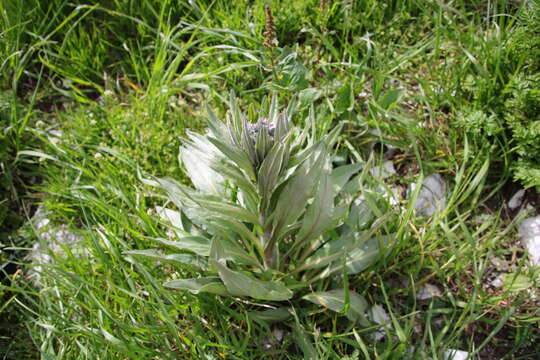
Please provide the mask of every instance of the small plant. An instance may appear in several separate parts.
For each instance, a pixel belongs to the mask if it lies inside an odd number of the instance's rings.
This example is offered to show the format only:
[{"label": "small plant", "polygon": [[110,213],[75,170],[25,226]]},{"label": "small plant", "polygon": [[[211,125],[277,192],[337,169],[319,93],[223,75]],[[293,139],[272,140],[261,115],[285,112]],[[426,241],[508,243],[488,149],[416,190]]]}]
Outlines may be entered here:
[{"label": "small plant", "polygon": [[361,176],[353,176],[362,168],[361,164],[353,164],[332,168],[329,152],[341,131],[338,127],[317,142],[307,129],[301,130],[291,126],[289,111],[279,113],[276,97],[272,99],[268,114],[252,124],[239,110],[235,97],[231,95],[230,108],[225,126],[209,108],[209,132],[205,135],[190,133],[180,150],[180,157],[195,188],[186,187],[169,178],[145,180],[148,184],[160,186],[180,211],[158,209],[173,223],[178,240],[156,239],[161,245],[181,251],[174,254],[163,254],[155,249],[129,251],[130,255],[194,265],[200,269],[202,277],[165,282],[166,287],[191,291],[193,293],[207,292],[225,296],[247,297],[260,300],[283,301],[308,293],[302,298],[340,312],[347,307],[346,315],[353,320],[363,320],[367,303],[359,294],[342,288],[314,293],[308,292],[316,282],[338,275],[356,274],[364,270],[379,256],[381,247],[388,242],[390,236],[374,236],[378,226],[372,226],[369,231],[358,231],[359,213],[353,202],[359,191]]}]

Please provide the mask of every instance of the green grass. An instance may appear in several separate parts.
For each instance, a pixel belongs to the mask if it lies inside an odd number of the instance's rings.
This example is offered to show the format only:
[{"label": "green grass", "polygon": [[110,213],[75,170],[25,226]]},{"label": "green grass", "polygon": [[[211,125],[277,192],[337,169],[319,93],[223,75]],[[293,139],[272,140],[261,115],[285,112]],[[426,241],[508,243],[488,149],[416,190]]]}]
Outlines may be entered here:
[{"label": "green grass", "polygon": [[[507,128],[496,135],[464,130],[468,112],[500,106],[504,85],[528,63],[527,54],[508,50],[514,35],[522,31],[522,15],[532,11],[528,1],[392,1],[329,1],[322,12],[317,1],[271,1],[279,44],[275,60],[263,45],[264,1],[241,2],[103,1],[93,6],[81,1],[6,1],[0,3],[0,70],[2,138],[2,195],[8,217],[28,218],[40,202],[51,212],[52,227],[65,224],[83,237],[81,242],[53,253],[54,263],[43,266],[39,285],[25,279],[35,264],[21,264],[22,273],[0,286],[0,317],[21,321],[16,338],[0,337],[0,355],[8,359],[38,358],[51,359],[254,359],[353,358],[380,359],[442,359],[447,348],[466,350],[485,359],[531,359],[540,355],[536,282],[539,270],[529,267],[505,202],[517,186],[511,182],[516,153]],[[138,260],[124,255],[125,251],[152,247],[148,237],[166,237],[167,228],[156,216],[153,206],[164,204],[164,195],[142,184],[139,174],[173,177],[188,182],[177,159],[180,138],[189,130],[200,131],[204,128],[204,101],[223,119],[230,89],[235,90],[245,111],[258,113],[261,100],[275,90],[283,104],[297,98],[300,110],[292,119],[301,126],[313,103],[320,135],[342,122],[345,126],[336,149],[336,161],[367,160],[372,141],[399,147],[393,160],[399,172],[387,182],[402,189],[437,171],[448,181],[449,192],[447,209],[431,218],[414,217],[411,202],[404,199],[395,207],[397,235],[389,254],[359,276],[348,278],[350,288],[385,308],[391,316],[384,341],[374,341],[369,334],[375,329],[356,327],[341,316],[302,303],[292,321],[272,326],[250,318],[251,303],[167,290],[160,283],[173,277],[189,277],[194,270]],[[32,227],[3,220],[7,245],[28,248],[41,240]],[[505,285],[498,289],[485,286],[494,270],[494,257],[510,263]],[[416,291],[424,283],[436,284],[444,294],[426,302],[416,299]],[[286,333],[283,342],[273,341],[270,334],[278,328]],[[270,338],[269,350],[261,345]]]}]

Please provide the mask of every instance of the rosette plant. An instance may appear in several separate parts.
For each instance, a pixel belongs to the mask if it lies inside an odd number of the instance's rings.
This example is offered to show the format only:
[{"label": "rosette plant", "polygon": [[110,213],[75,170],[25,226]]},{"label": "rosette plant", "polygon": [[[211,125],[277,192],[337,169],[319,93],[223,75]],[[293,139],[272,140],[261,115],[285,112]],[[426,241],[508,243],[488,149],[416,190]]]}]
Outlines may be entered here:
[{"label": "rosette plant", "polygon": [[379,257],[381,245],[387,244],[388,236],[374,236],[376,226],[364,231],[358,229],[359,217],[362,212],[355,208],[358,194],[361,164],[352,164],[333,168],[330,153],[341,129],[336,129],[317,141],[308,126],[302,130],[291,125],[289,109],[279,113],[276,97],[272,99],[266,114],[253,123],[240,111],[235,97],[231,94],[230,107],[225,122],[220,122],[212,111],[208,108],[208,132],[204,134],[190,132],[181,147],[179,157],[194,187],[187,187],[170,178],[144,180],[149,184],[163,188],[178,210],[158,207],[158,212],[173,224],[175,239],[155,239],[162,247],[177,250],[173,253],[154,249],[130,251],[129,254],[165,261],[193,265],[199,269],[200,277],[173,280],[165,283],[166,287],[185,290],[196,294],[205,292],[225,296],[242,297],[277,302],[300,298],[322,305],[334,311],[343,311],[351,320],[365,322],[364,315],[367,304],[362,296],[345,288],[330,289],[320,292],[310,292],[314,284],[330,277],[340,279],[342,275],[359,273]]}]

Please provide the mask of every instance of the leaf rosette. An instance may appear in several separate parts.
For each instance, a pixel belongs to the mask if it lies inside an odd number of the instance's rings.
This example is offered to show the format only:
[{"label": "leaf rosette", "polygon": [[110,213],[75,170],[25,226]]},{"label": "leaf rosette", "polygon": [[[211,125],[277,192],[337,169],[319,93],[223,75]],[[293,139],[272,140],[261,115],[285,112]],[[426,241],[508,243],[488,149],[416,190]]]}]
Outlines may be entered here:
[{"label": "leaf rosette", "polygon": [[[204,135],[190,132],[180,148],[179,157],[194,187],[187,187],[170,178],[161,178],[144,181],[163,189],[177,209],[157,208],[162,217],[170,223],[176,235],[175,239],[153,239],[163,247],[177,251],[164,253],[155,249],[129,251],[130,255],[173,263],[186,264],[198,268],[201,275],[197,278],[173,280],[165,283],[166,287],[188,291],[195,294],[206,293],[279,302],[299,297],[338,312],[342,311],[352,320],[365,322],[364,313],[367,304],[362,296],[346,288],[310,293],[309,289],[316,283],[330,277],[357,274],[369,267],[381,254],[381,249],[390,243],[391,235],[379,235],[379,226],[373,225],[367,229],[359,229],[359,216],[367,214],[364,203],[358,201],[362,179],[362,164],[349,164],[333,168],[330,153],[342,128],[337,127],[317,141],[307,126],[302,130],[291,125],[292,106],[282,112],[278,111],[277,97],[272,98],[266,116],[252,122],[240,111],[235,96],[231,95],[229,111],[224,122],[219,121],[212,110],[208,109],[208,130]],[[314,125],[313,111],[309,117]]]}]

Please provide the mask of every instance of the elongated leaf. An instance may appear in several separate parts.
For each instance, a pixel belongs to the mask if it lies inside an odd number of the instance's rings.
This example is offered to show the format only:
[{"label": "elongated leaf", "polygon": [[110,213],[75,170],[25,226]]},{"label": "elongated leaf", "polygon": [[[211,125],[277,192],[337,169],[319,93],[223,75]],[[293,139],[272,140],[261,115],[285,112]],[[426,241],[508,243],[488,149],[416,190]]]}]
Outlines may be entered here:
[{"label": "elongated leaf", "polygon": [[280,307],[280,308],[264,310],[265,311],[252,311],[248,312],[248,316],[254,320],[257,321],[271,323],[277,322],[281,322],[285,321],[291,317],[291,313],[289,312],[288,308],[284,307]]},{"label": "elongated leaf", "polygon": [[260,167],[258,175],[259,190],[263,198],[268,199],[272,193],[273,190],[276,185],[279,175],[284,164],[284,160],[288,155],[289,150],[287,145],[276,142],[263,161]]},{"label": "elongated leaf", "polygon": [[252,164],[256,164],[258,160],[257,154],[255,148],[255,141],[251,135],[248,122],[243,120],[242,125],[242,132],[241,143],[242,147],[247,154]]},{"label": "elongated leaf", "polygon": [[[340,312],[344,309],[345,303],[345,293],[343,288],[329,291],[312,293],[304,296],[303,299],[322,306],[336,312]],[[351,321],[358,322],[363,326],[369,326],[369,321],[367,321],[364,314],[368,306],[367,302],[364,297],[349,289],[348,295],[349,299],[349,308],[346,315]]]},{"label": "elongated leaf", "polygon": [[355,233],[345,234],[338,238],[330,241],[325,244],[304,262],[306,263],[294,271],[300,271],[310,269],[315,269],[324,267],[333,262],[342,259],[347,253],[353,249],[361,247],[365,242],[369,240],[367,232],[359,232]]},{"label": "elongated leaf", "polygon": [[223,250],[224,258],[233,262],[236,264],[243,264],[260,268],[262,267],[257,258],[251,255],[234,242],[230,240],[221,238],[220,241],[223,246]]},{"label": "elongated leaf", "polygon": [[309,336],[303,326],[299,322],[297,318],[295,325],[293,328],[293,337],[296,343],[301,350],[303,354],[303,358],[307,360],[319,360],[319,357],[317,351],[312,343],[312,336]]},{"label": "elongated leaf", "polygon": [[240,168],[251,178],[255,178],[253,167],[251,162],[247,154],[238,148],[232,146],[223,142],[223,141],[210,137],[207,139],[213,144],[228,158],[235,163]]},{"label": "elongated leaf", "polygon": [[373,264],[376,259],[381,255],[381,250],[390,243],[391,239],[393,239],[393,235],[388,235],[377,237],[370,239],[361,246],[351,251],[347,252],[344,264],[342,260],[336,261],[316,278],[321,279],[341,272],[344,266],[347,273],[350,274],[356,274],[364,270],[368,267]]},{"label": "elongated leaf", "polygon": [[214,213],[221,216],[225,218],[232,218],[240,221],[244,221],[249,222],[255,225],[261,226],[258,217],[254,214],[239,206],[235,204],[222,201],[216,201],[211,198],[195,195],[194,198],[197,202],[197,203],[211,214]]},{"label": "elongated leaf", "polygon": [[281,301],[290,299],[293,295],[292,291],[282,284],[277,282],[261,281],[238,271],[231,270],[227,267],[223,249],[218,241],[215,238],[212,244],[211,256],[210,260],[214,268],[216,268],[222,281],[225,285],[229,293],[236,296],[244,296],[251,297],[256,299],[265,300]]},{"label": "elongated leaf", "polygon": [[352,176],[360,170],[364,166],[361,163],[351,164],[338,167],[332,170],[332,179],[334,194],[337,195],[343,188],[347,183]]},{"label": "elongated leaf", "polygon": [[269,109],[268,122],[272,124],[276,125],[278,116],[279,115],[278,110],[279,105],[278,104],[278,97],[276,92],[275,91],[272,95],[270,107]]},{"label": "elongated leaf", "polygon": [[[380,249],[379,244],[381,240],[380,238],[373,238],[365,242],[362,246],[351,251],[347,253],[345,265],[348,274],[355,274],[359,273],[364,270],[372,264],[377,258],[380,254]],[[340,264],[336,262],[333,267],[339,268]]]},{"label": "elongated leaf", "polygon": [[255,148],[257,155],[259,165],[264,159],[271,145],[272,147],[268,127],[268,125],[264,123],[262,119],[260,119],[257,125],[258,130],[257,133],[255,145]]},{"label": "elongated leaf", "polygon": [[354,95],[352,85],[351,83],[347,83],[338,89],[334,107],[336,112],[340,114],[346,111],[351,111],[354,105]]},{"label": "elongated leaf", "polygon": [[169,196],[169,198],[178,208],[182,209],[186,205],[195,203],[192,195],[195,194],[193,190],[181,185],[175,180],[167,177],[168,178],[157,178],[155,179],[159,186],[166,191]]},{"label": "elongated leaf", "polygon": [[275,126],[274,137],[274,141],[278,142],[282,141],[286,137],[289,132],[289,114],[287,109],[283,113],[278,116]]},{"label": "elongated leaf", "polygon": [[274,231],[272,239],[266,246],[272,246],[282,234],[286,226],[294,223],[305,209],[307,201],[312,195],[313,188],[322,173],[322,169],[327,158],[327,154],[323,146],[320,142],[317,151],[313,153],[313,158],[305,161],[295,175],[284,188],[280,195],[273,215]]},{"label": "elongated leaf", "polygon": [[163,220],[168,222],[175,227],[184,230],[184,228],[181,217],[181,213],[177,211],[159,206],[155,207],[156,212],[160,217]]},{"label": "elongated leaf", "polygon": [[183,145],[180,149],[179,158],[183,164],[194,186],[199,190],[206,193],[219,194],[223,193],[223,184],[224,180],[221,174],[215,171],[211,167],[212,163],[223,157],[217,148],[205,137],[199,134],[193,133],[189,133],[190,140],[184,141]]},{"label": "elongated leaf", "polygon": [[[231,236],[231,238],[237,239],[250,245],[245,245],[247,251],[251,250],[251,246],[255,246],[260,250],[262,250],[262,244],[260,239],[242,223],[234,219],[226,218],[215,217],[208,221],[214,225],[218,225],[222,234],[235,234],[238,236]],[[257,264],[256,262],[251,264]]]},{"label": "elongated leaf", "polygon": [[198,255],[203,256],[209,256],[211,243],[209,239],[202,236],[179,236],[178,240],[176,241],[160,238],[151,238],[151,240],[157,242],[166,246],[174,248],[180,250],[185,250],[190,251]]},{"label": "elongated leaf", "polygon": [[209,128],[214,136],[214,137],[219,138],[226,138],[227,132],[227,130],[225,124],[218,120],[215,114],[208,104],[206,102],[205,107],[206,108],[208,115],[208,122]]},{"label": "elongated leaf", "polygon": [[330,177],[326,172],[321,175],[315,197],[312,203],[308,208],[302,222],[302,226],[297,236],[297,241],[301,242],[319,237],[333,222],[334,203],[332,189],[332,183]]},{"label": "elongated leaf", "polygon": [[257,188],[255,186],[235,164],[230,163],[226,161],[223,161],[218,163],[215,162],[211,164],[211,168],[215,171],[221,174],[221,175],[232,183],[236,185],[245,192],[253,199],[256,199]]},{"label": "elongated leaf", "polygon": [[136,250],[128,251],[124,252],[124,254],[138,257],[142,257],[166,263],[169,263],[177,265],[193,265],[198,267],[203,270],[208,270],[208,262],[203,258],[199,256],[190,254],[164,254],[160,252],[156,249],[146,249],[144,250]]},{"label": "elongated leaf", "polygon": [[385,93],[383,97],[380,101],[379,104],[383,109],[387,110],[393,105],[397,103],[405,93],[405,90],[401,89],[391,89]]},{"label": "elongated leaf", "polygon": [[173,289],[186,290],[194,294],[198,294],[204,292],[216,294],[224,296],[230,295],[227,291],[224,285],[221,280],[217,277],[206,277],[204,278],[180,279],[170,281],[163,284],[166,287]]}]

